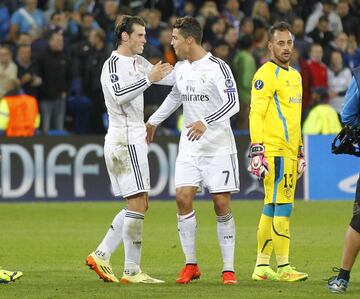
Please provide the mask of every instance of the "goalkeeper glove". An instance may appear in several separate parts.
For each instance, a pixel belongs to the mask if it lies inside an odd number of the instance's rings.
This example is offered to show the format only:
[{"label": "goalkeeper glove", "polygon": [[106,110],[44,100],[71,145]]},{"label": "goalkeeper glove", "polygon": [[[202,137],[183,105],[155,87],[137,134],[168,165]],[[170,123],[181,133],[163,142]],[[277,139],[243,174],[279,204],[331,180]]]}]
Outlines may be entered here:
[{"label": "goalkeeper glove", "polygon": [[304,154],[304,150],[303,146],[300,146],[298,152],[298,164],[297,175],[297,179],[299,179],[303,174],[306,168],[306,162]]},{"label": "goalkeeper glove", "polygon": [[249,172],[255,175],[259,178],[264,178],[267,173],[268,173],[269,167],[269,166],[264,155],[265,151],[265,147],[261,144],[257,143],[253,144],[251,144],[248,157],[250,158],[250,162],[248,168],[248,172]]}]

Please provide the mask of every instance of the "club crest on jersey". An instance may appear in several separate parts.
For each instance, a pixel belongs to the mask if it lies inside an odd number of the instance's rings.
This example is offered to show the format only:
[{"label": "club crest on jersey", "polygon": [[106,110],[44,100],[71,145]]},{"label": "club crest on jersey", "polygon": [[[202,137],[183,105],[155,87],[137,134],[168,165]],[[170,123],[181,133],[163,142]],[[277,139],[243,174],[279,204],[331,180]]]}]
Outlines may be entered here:
[{"label": "club crest on jersey", "polygon": [[264,82],[261,80],[256,80],[254,84],[254,88],[257,90],[261,90],[264,86]]},{"label": "club crest on jersey", "polygon": [[228,88],[230,88],[234,86],[234,84],[232,80],[230,79],[226,79],[225,82],[225,86]]},{"label": "club crest on jersey", "polygon": [[205,74],[203,74],[200,76],[200,80],[202,84],[205,84],[207,80],[207,78]]},{"label": "club crest on jersey", "polygon": [[114,83],[118,81],[119,79],[119,77],[115,74],[110,74],[110,78],[112,83]]}]

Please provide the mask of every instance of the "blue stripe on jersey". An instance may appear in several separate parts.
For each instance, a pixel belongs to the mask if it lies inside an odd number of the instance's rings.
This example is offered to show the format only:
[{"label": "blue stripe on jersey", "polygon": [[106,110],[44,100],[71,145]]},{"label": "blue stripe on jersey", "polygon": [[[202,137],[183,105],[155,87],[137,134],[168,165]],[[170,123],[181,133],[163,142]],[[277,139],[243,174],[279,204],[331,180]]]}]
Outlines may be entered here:
[{"label": "blue stripe on jersey", "polygon": [[277,65],[275,72],[276,77],[278,78],[279,73],[280,69],[279,65],[278,67]]},{"label": "blue stripe on jersey", "polygon": [[274,184],[273,197],[273,203],[276,203],[277,195],[277,189],[280,182],[281,181],[284,174],[284,158],[282,157],[274,157],[274,166],[275,176],[274,180],[275,180]]},{"label": "blue stripe on jersey", "polygon": [[[210,124],[220,118],[233,108],[236,102],[234,93],[228,93],[228,102],[216,112],[204,118],[207,123]],[[221,71],[224,76],[225,79],[231,79],[230,73],[225,63],[221,61],[213,56],[209,56],[209,60],[219,65]]]},{"label": "blue stripe on jersey", "polygon": [[275,91],[274,97],[278,113],[278,115],[281,120],[283,124],[285,137],[287,142],[289,142],[289,140],[287,124],[286,120],[282,113],[280,106],[280,105],[277,94]]},{"label": "blue stripe on jersey", "polygon": [[118,88],[121,86],[117,85],[114,85],[113,88],[116,96],[120,96],[135,90],[140,88],[147,84],[146,79],[144,78],[131,85],[124,88]]}]

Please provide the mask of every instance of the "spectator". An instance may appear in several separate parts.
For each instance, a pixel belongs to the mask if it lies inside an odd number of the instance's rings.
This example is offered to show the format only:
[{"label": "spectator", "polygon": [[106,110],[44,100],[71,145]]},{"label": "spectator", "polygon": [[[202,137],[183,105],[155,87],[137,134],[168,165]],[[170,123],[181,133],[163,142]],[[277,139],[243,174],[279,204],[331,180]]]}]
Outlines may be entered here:
[{"label": "spectator", "polygon": [[224,18],[220,17],[213,17],[208,19],[204,29],[204,32],[203,43],[208,43],[212,46],[219,40],[223,39],[225,33],[226,27],[226,21]]},{"label": "spectator", "polygon": [[302,96],[302,114],[305,115],[310,107],[311,103],[311,94],[312,78],[312,74],[309,66],[306,60],[300,55],[300,51],[296,48],[294,46],[290,65],[294,68],[301,74],[302,80],[303,93]]},{"label": "spectator", "polygon": [[267,45],[269,40],[267,30],[263,28],[257,28],[254,33],[254,35],[252,53],[256,61],[257,67],[258,68],[267,61],[269,60],[270,56],[269,57],[269,52],[267,49]]},{"label": "spectator", "polygon": [[10,16],[8,8],[3,4],[5,3],[1,3],[0,6],[0,43],[8,39],[9,30]]},{"label": "spectator", "polygon": [[[202,26],[203,27],[205,27],[204,29],[205,30],[206,29],[206,24],[208,20],[208,19],[212,18],[219,17],[220,14],[215,1],[211,0],[203,3],[203,4],[200,8],[197,17],[196,17]],[[204,34],[205,36],[205,31]]]},{"label": "spectator", "polygon": [[17,48],[17,52],[16,61],[18,69],[18,77],[20,81],[21,87],[25,93],[34,97],[38,99],[38,88],[41,84],[41,79],[36,73],[35,66],[32,57],[32,53],[31,46],[27,44],[20,44]]},{"label": "spectator", "polygon": [[72,42],[77,42],[87,40],[90,30],[99,28],[99,24],[95,20],[93,15],[85,12],[86,13],[81,14],[80,12],[73,12],[71,20],[69,22],[68,27],[70,38]]},{"label": "spectator", "polygon": [[307,35],[312,39],[314,43],[320,44],[323,48],[323,49],[328,46],[331,41],[333,40],[334,36],[329,30],[329,23],[327,17],[323,16],[319,18],[318,24],[316,28]]},{"label": "spectator", "polygon": [[20,87],[19,81],[16,79],[11,79],[4,82],[5,95],[0,101],[5,101],[6,106],[6,111],[8,111],[8,118],[6,122],[2,124],[1,130],[5,130],[6,136],[11,137],[18,137],[33,136],[35,133],[35,129],[39,127],[39,122],[40,118],[39,113],[37,100],[32,96],[23,93]]},{"label": "spectator", "polygon": [[52,32],[49,37],[48,46],[38,58],[37,63],[39,71],[39,75],[42,79],[42,83],[39,96],[42,124],[42,130],[46,135],[50,129],[60,130],[64,130],[64,121],[65,117],[67,92],[69,88],[71,79],[71,64],[64,51],[64,40],[62,34],[57,32]]},{"label": "spectator", "polygon": [[177,60],[174,49],[173,48],[171,44],[172,36],[172,30],[169,28],[164,28],[160,33],[160,50],[164,59],[164,62],[168,62],[172,65],[176,65],[175,64]]},{"label": "spectator", "polygon": [[49,22],[52,15],[55,13],[63,14],[67,12],[66,1],[67,0],[51,0],[53,1],[49,1],[48,8],[45,12],[44,15],[47,22]]},{"label": "spectator", "polygon": [[113,41],[115,40],[114,33],[115,26],[119,8],[119,2],[116,0],[105,0],[103,3],[103,9],[101,13],[96,17],[96,20],[101,28],[105,30],[106,36],[106,42],[109,48],[113,46]]},{"label": "spectator", "polygon": [[225,64],[232,65],[232,61],[230,55],[230,47],[228,43],[224,40],[219,38],[213,46],[212,54],[216,57],[220,58],[221,59],[227,63]]},{"label": "spectator", "polygon": [[100,28],[91,30],[89,37],[89,43],[91,47],[86,65],[85,72],[84,87],[85,95],[92,100],[91,133],[98,134],[104,134],[106,128],[104,127],[103,118],[104,113],[106,113],[106,109],[100,81],[100,76],[104,63],[108,57],[109,53],[106,46],[106,39],[105,32]]},{"label": "spectator", "polygon": [[9,46],[5,45],[0,45],[0,97],[2,97],[5,93],[5,82],[8,80],[13,80],[17,79],[17,74],[18,70],[16,65],[12,57],[12,52]]},{"label": "spectator", "polygon": [[312,92],[312,107],[309,113],[304,122],[302,130],[303,134],[309,134],[313,135],[322,134],[337,134],[341,130],[341,126],[337,112],[332,106],[327,103],[328,95],[326,89],[322,88],[315,88]]},{"label": "spectator", "polygon": [[292,32],[294,36],[294,47],[299,51],[299,55],[302,57],[307,59],[310,47],[313,41],[312,39],[305,35],[304,28],[304,22],[300,17],[296,17],[293,19],[292,26]]},{"label": "spectator", "polygon": [[239,35],[238,29],[234,27],[230,26],[228,26],[225,32],[224,36],[224,40],[229,46],[229,55],[228,59],[230,62],[229,64],[230,66],[238,49]]},{"label": "spectator", "polygon": [[341,19],[343,30],[347,35],[351,35],[350,34],[355,36],[358,41],[360,37],[360,21],[359,23],[358,17],[355,16],[350,14],[350,9],[349,2],[344,0],[340,0],[337,5],[337,12]]},{"label": "spectator", "polygon": [[15,11],[11,17],[10,30],[10,40],[14,43],[16,43],[17,38],[19,34],[25,32],[30,34],[33,40],[35,40],[43,36],[44,31],[46,26],[46,22],[43,11],[37,9],[37,0],[24,0],[25,6]]},{"label": "spectator", "polygon": [[294,12],[292,10],[292,5],[290,1],[291,0],[276,0],[275,2],[275,6],[271,13],[271,18],[272,24],[273,24],[280,21],[285,21],[289,23],[291,23],[295,16]]},{"label": "spectator", "polygon": [[[254,22],[252,18],[250,17],[244,17],[241,22],[240,24],[239,39],[240,41],[243,37],[247,36],[251,36],[251,38],[254,34],[255,27],[254,26]],[[259,28],[264,29],[263,27],[259,27]]]},{"label": "spectator", "polygon": [[328,81],[329,93],[330,105],[339,113],[340,113],[346,91],[350,83],[352,77],[351,70],[344,66],[343,62],[342,53],[337,51],[335,51],[331,54],[330,67],[328,70]]},{"label": "spectator", "polygon": [[226,0],[223,12],[222,14],[225,18],[227,22],[227,24],[239,30],[241,20],[245,17],[244,13],[240,10],[240,5],[238,0]]},{"label": "spectator", "polygon": [[319,22],[319,17],[324,16],[328,19],[329,23],[329,27],[328,29],[335,35],[343,31],[342,23],[340,18],[338,14],[334,11],[334,4],[333,0],[323,0],[322,3],[318,2],[315,6],[315,8],[313,12],[308,18],[306,23],[305,32],[308,33],[315,29],[315,28]]},{"label": "spectator", "polygon": [[309,55],[310,57],[308,61],[308,65],[310,69],[312,79],[312,83],[311,88],[318,87],[322,87],[327,88],[328,86],[327,69],[326,65],[322,63],[323,51],[323,47],[319,44],[313,44],[310,49],[310,53]]},{"label": "spectator", "polygon": [[253,6],[251,15],[254,23],[254,27],[257,28],[269,28],[270,26],[270,12],[268,4],[265,0],[256,0]]},{"label": "spectator", "polygon": [[156,9],[150,9],[148,13],[146,32],[146,36],[148,43],[148,44],[153,45],[159,48],[160,46],[160,40],[159,42],[160,34],[161,30],[167,28],[167,25],[161,21],[161,14],[160,10]]},{"label": "spectator", "polygon": [[348,42],[348,46],[344,55],[344,61],[346,65],[352,69],[359,66],[360,64],[360,49],[356,40],[355,36],[351,35],[350,36]]},{"label": "spectator", "polygon": [[97,1],[95,0],[77,0],[75,4],[74,5],[74,11],[82,11],[91,14],[96,15],[97,11],[98,13],[98,8],[96,4]]},{"label": "spectator", "polygon": [[236,55],[234,59],[233,64],[234,74],[237,85],[237,89],[239,94],[240,106],[241,108],[237,120],[237,129],[243,130],[244,129],[248,129],[249,106],[251,95],[252,79],[256,71],[256,62],[251,52],[252,42],[252,38],[249,36],[245,36],[240,43],[240,51]]},{"label": "spectator", "polygon": [[326,48],[324,48],[324,56],[323,60],[326,65],[330,64],[331,53],[334,51],[338,51],[342,53],[342,55],[345,55],[346,50],[348,46],[348,37],[346,33],[342,32],[336,35],[334,39],[330,42]]}]

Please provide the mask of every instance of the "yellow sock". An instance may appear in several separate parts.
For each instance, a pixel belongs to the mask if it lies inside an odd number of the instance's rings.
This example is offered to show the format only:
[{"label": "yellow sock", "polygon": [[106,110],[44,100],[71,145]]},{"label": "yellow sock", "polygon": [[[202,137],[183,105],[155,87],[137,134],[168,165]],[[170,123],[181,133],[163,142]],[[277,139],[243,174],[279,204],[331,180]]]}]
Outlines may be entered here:
[{"label": "yellow sock", "polygon": [[257,258],[256,265],[269,265],[270,261],[270,259],[273,249],[272,235],[271,233],[272,219],[274,218],[262,214],[259,222],[257,234],[257,251],[258,253]]},{"label": "yellow sock", "polygon": [[289,263],[289,259],[290,237],[289,226],[290,220],[289,222],[289,217],[278,216],[274,216],[272,226],[272,234],[273,244],[276,256],[278,266],[284,265]]}]

